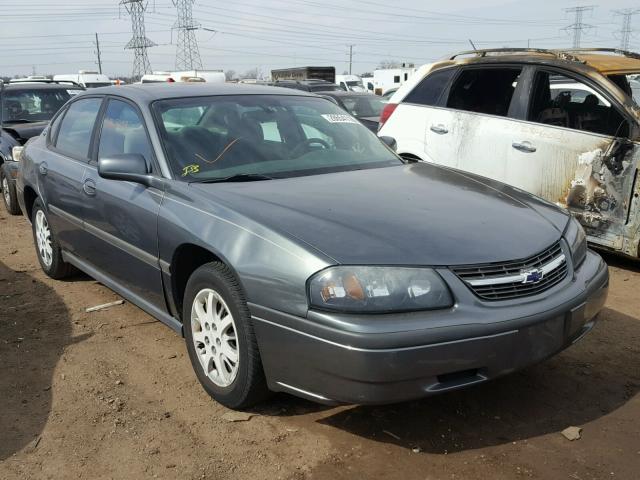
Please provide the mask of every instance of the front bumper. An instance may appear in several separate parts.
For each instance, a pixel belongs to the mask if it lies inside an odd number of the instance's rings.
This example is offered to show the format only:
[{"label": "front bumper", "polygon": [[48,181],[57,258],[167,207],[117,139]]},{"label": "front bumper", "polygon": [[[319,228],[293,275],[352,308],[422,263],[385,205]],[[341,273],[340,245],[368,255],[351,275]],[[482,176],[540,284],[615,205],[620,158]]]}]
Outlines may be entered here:
[{"label": "front bumper", "polygon": [[606,301],[609,281],[607,265],[596,253],[589,251],[587,258],[578,270],[571,270],[563,282],[544,294],[516,301],[484,303],[476,297],[446,268],[441,271],[457,298],[457,306],[446,311],[385,315],[350,316],[310,312],[306,319],[251,305],[252,317],[269,386],[273,391],[284,391],[326,404],[347,403],[370,404],[390,403],[414,399],[483,382],[539,362],[563,350],[584,336],[594,326],[596,316]]}]

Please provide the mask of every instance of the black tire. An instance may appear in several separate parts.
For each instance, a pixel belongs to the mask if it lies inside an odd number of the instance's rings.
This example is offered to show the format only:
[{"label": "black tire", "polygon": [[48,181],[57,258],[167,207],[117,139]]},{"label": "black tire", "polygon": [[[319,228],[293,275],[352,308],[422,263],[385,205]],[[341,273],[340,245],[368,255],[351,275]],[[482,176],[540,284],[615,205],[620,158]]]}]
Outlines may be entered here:
[{"label": "black tire", "polygon": [[[6,174],[4,166],[0,166],[0,188],[2,191],[3,202],[7,210],[10,215],[17,215],[21,214],[18,202],[16,188],[15,184]],[[5,193],[5,187],[7,191]]]},{"label": "black tire", "polygon": [[[37,256],[42,269],[49,277],[58,280],[66,278],[72,275],[76,271],[74,267],[63,260],[61,250],[53,232],[50,227],[49,218],[44,208],[40,199],[36,199],[33,206],[32,213],[32,229]],[[44,261],[38,242],[37,224],[40,211],[49,226],[50,233],[48,238],[51,246],[51,262]]]},{"label": "black tire", "polygon": [[[189,356],[196,375],[205,390],[213,399],[229,408],[236,409],[246,409],[266,399],[269,393],[266,383],[259,351],[244,293],[233,272],[221,262],[212,262],[199,267],[189,278],[185,292],[183,304],[183,319],[185,339]],[[192,308],[197,295],[205,289],[213,290],[221,297],[232,315],[235,326],[238,355],[237,373],[234,380],[226,387],[219,386],[206,375],[199,358],[193,338],[192,315]]]}]

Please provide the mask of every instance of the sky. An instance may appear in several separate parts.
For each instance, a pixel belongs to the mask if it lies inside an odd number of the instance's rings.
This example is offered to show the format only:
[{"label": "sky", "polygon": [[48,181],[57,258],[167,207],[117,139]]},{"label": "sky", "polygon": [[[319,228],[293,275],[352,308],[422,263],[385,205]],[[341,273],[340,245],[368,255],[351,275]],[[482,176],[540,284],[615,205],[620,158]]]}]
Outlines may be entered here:
[{"label": "sky", "polygon": [[[470,49],[470,38],[478,48],[517,47],[563,48],[572,46],[572,34],[563,29],[574,22],[573,15],[564,10],[589,2],[554,0],[456,0],[434,2],[421,0],[236,0],[223,2],[212,0],[194,0],[193,17],[203,28],[196,33],[204,68],[232,70],[240,74],[256,68],[265,76],[271,69],[308,65],[334,65],[338,74],[349,70],[349,45],[353,45],[353,73],[371,72],[382,61],[389,60],[419,65],[430,62],[457,51]],[[131,20],[117,0],[0,0],[0,76],[35,74],[76,73],[79,69],[96,70],[95,33],[99,34],[104,72],[113,77],[131,75],[133,51],[123,49],[131,37]],[[176,9],[171,0],[149,0],[145,17],[147,37],[158,45],[148,50],[152,70],[175,70],[176,32],[172,27],[176,19]],[[613,10],[637,7],[637,1],[607,0],[585,14],[584,23],[590,26],[582,35],[582,47],[619,47],[622,19]],[[640,35],[631,37],[631,49],[640,49]],[[632,18],[632,27],[640,32],[640,13]]]}]

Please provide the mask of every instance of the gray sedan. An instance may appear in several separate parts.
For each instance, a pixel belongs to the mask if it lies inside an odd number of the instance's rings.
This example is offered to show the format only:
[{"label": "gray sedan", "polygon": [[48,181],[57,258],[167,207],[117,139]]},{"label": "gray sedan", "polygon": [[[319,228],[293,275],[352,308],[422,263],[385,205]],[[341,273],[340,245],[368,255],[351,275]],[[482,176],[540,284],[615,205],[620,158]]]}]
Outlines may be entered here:
[{"label": "gray sedan", "polygon": [[213,398],[232,408],[244,408],[263,399],[271,391],[284,391],[323,403],[386,403],[418,398],[483,382],[545,359],[577,341],[591,329],[608,293],[608,270],[599,256],[587,249],[582,228],[563,210],[514,188],[460,171],[400,159],[388,146],[331,101],[298,91],[263,86],[140,85],[97,89],[75,97],[56,116],[48,129],[25,147],[17,184],[19,204],[31,222],[39,261],[45,273],[58,280],[81,269],[183,335],[198,379]]}]

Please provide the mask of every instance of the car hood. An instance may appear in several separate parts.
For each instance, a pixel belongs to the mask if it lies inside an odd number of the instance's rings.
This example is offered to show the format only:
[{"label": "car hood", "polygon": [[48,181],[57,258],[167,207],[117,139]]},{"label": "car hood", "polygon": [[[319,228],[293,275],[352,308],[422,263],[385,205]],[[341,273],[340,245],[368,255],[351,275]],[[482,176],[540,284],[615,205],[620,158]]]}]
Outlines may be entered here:
[{"label": "car hood", "polygon": [[460,265],[521,259],[540,252],[559,240],[567,220],[566,214],[548,204],[541,206],[539,200],[505,185],[480,179],[455,170],[424,163],[249,183],[193,184],[197,188],[211,198],[277,232],[288,235],[343,264],[412,265]]},{"label": "car hood", "polygon": [[49,122],[45,121],[43,122],[38,122],[14,124],[8,123],[3,124],[3,129],[10,134],[21,144],[25,144],[30,138],[40,135],[47,126]]}]

